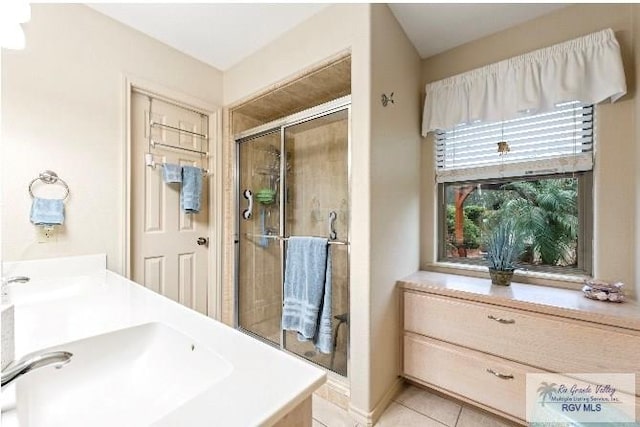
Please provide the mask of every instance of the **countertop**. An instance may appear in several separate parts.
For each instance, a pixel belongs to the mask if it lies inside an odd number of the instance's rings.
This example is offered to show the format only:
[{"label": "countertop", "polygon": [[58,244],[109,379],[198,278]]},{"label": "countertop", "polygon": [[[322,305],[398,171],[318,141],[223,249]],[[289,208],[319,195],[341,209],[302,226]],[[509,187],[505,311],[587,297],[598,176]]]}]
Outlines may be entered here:
[{"label": "countertop", "polygon": [[621,303],[595,301],[584,297],[581,291],[517,283],[513,282],[510,286],[500,286],[492,285],[489,279],[471,277],[425,271],[419,271],[398,281],[398,286],[406,290],[422,292],[480,302],[581,320],[594,322],[633,330],[640,331],[640,304],[636,301],[628,301]]},{"label": "countertop", "polygon": [[[35,263],[5,265],[5,276],[31,274],[32,280],[27,284],[11,285],[10,298],[15,307],[15,354],[17,358],[33,351],[149,322],[162,322],[206,346],[233,365],[231,374],[200,395],[177,409],[153,425],[158,427],[175,426],[244,426],[271,425],[312,394],[315,389],[324,383],[326,376],[324,371],[246,335],[215,320],[186,308],[179,304],[104,268],[104,256],[67,258],[62,261],[49,261],[44,267]],[[3,416],[3,426],[16,426],[17,422]],[[74,266],[80,267],[65,270],[64,266]],[[11,386],[2,393],[11,393]]]}]

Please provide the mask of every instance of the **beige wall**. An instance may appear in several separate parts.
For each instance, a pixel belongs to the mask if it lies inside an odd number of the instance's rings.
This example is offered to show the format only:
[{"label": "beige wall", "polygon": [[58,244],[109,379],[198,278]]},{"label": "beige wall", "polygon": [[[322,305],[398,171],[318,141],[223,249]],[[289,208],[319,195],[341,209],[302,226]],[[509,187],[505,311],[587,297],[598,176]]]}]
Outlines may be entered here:
[{"label": "beige wall", "polygon": [[[633,217],[635,222],[634,231],[635,229],[633,249],[635,247],[633,263],[634,266],[640,266],[640,235],[640,167],[636,167],[640,164],[640,145],[639,141],[640,135],[640,120],[638,116],[640,113],[640,97],[635,96],[635,110],[633,116],[633,120],[635,123],[634,136],[635,156],[632,156],[635,167],[634,166],[635,174],[631,175],[633,180],[636,184],[633,196],[635,203]],[[633,86],[634,92],[638,81],[640,81],[640,6],[636,5],[633,8],[633,21],[634,23],[632,36],[635,43],[633,43],[633,52],[634,58],[633,65],[635,69],[635,80]],[[636,299],[640,299],[640,267],[635,267],[633,280],[635,283],[635,291]]]},{"label": "beige wall", "polygon": [[[3,193],[2,245],[4,261],[96,253],[107,253],[109,269],[122,273],[124,173],[123,169],[124,125],[124,74],[132,75],[201,99],[209,104],[222,105],[222,75],[219,71],[123,25],[82,5],[32,5],[32,19],[25,27],[27,47],[21,51],[2,50],[2,171]],[[29,221],[30,198],[27,192],[27,183],[45,169],[55,170],[70,185],[71,197],[67,203],[65,229],[55,243],[37,244],[35,228]]]},{"label": "beige wall", "polygon": [[[371,103],[370,178],[370,305],[370,373],[371,379],[369,408],[376,408],[394,383],[400,371],[400,360],[399,356],[401,321],[399,313],[399,301],[395,281],[416,271],[419,263],[419,158],[420,130],[420,57],[386,4],[373,5],[372,16]],[[383,93],[389,95],[393,92],[394,104],[383,107],[380,100]]]},{"label": "beige wall", "polygon": [[232,67],[224,73],[224,105],[229,105],[285,79],[345,49],[352,49],[366,34],[361,17],[367,5],[357,4],[338,4],[329,6],[263,48]]},{"label": "beige wall", "polygon": [[[637,132],[635,126],[636,109],[635,102],[635,61],[633,51],[639,49],[638,27],[640,21],[634,21],[639,6],[628,4],[591,4],[570,6],[515,27],[466,44],[423,61],[422,66],[422,93],[426,83],[456,74],[609,27],[613,29],[621,46],[627,77],[628,95],[614,104],[603,104],[598,106],[596,112],[596,163],[594,172],[595,222],[594,273],[596,277],[608,280],[622,280],[632,289],[638,282],[636,294],[640,294],[640,272],[635,266],[640,260],[637,229],[639,194]],[[432,141],[428,139],[422,144],[423,174],[422,182],[421,265],[424,269],[436,259],[436,218],[433,149]]]}]

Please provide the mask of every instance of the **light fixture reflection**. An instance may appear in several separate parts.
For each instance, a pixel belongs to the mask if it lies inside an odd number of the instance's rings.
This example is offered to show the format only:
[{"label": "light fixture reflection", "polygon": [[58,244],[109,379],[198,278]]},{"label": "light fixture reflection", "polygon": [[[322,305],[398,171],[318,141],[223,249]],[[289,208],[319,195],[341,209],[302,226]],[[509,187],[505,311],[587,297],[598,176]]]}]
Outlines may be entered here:
[{"label": "light fixture reflection", "polygon": [[0,46],[9,49],[25,49],[25,35],[21,24],[29,21],[31,17],[31,8],[27,0],[3,0],[0,4]]},{"label": "light fixture reflection", "polygon": [[0,31],[0,39],[2,47],[7,49],[20,50],[25,48],[25,37],[24,32],[20,24],[15,23],[10,25],[3,25]]}]

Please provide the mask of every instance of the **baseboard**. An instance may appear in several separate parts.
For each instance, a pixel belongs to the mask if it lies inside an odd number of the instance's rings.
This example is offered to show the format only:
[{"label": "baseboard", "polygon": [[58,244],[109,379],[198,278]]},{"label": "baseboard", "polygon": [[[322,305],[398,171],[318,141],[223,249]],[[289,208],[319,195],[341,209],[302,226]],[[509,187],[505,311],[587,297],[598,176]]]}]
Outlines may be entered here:
[{"label": "baseboard", "polygon": [[348,412],[357,423],[367,427],[372,427],[379,419],[383,413],[401,390],[405,381],[402,377],[398,377],[372,410],[373,411],[367,412],[353,406],[350,401]]},{"label": "baseboard", "polygon": [[372,420],[371,413],[365,412],[353,406],[350,401],[348,412],[352,419],[356,422],[358,426],[362,426],[371,427],[374,425]]},{"label": "baseboard", "polygon": [[343,410],[348,411],[350,399],[350,391],[349,384],[345,381],[329,373],[326,382],[313,393],[323,399],[338,406]]}]

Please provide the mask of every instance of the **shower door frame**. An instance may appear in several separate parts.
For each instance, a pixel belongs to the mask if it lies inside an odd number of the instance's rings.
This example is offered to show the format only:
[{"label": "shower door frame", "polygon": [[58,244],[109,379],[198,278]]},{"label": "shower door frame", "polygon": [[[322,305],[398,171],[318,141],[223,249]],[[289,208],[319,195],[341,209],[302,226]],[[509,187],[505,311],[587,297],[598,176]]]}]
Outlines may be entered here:
[{"label": "shower door frame", "polygon": [[[279,231],[277,238],[280,251],[280,282],[282,298],[282,304],[284,304],[285,243],[284,236],[286,216],[285,198],[286,180],[286,169],[285,132],[288,128],[342,111],[347,111],[347,185],[348,203],[347,236],[346,240],[347,252],[347,299],[348,313],[350,313],[350,301],[351,217],[351,94],[314,107],[256,127],[234,135],[235,151],[234,186],[235,208],[234,255],[234,327],[239,330],[263,342],[295,356],[338,375],[342,375],[287,349],[285,345],[285,339],[286,331],[280,328],[280,338],[277,344],[262,336],[244,328],[240,325],[239,296],[240,218],[240,148],[241,144],[269,134],[280,133],[280,182]],[[346,355],[347,373],[343,376],[348,378],[350,369],[350,320],[347,326]]]}]

